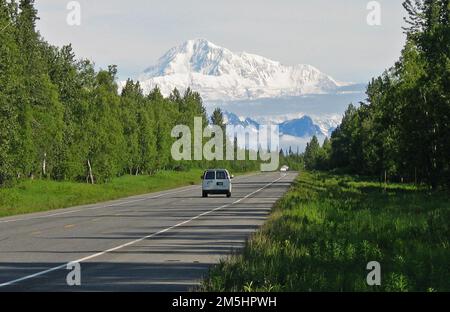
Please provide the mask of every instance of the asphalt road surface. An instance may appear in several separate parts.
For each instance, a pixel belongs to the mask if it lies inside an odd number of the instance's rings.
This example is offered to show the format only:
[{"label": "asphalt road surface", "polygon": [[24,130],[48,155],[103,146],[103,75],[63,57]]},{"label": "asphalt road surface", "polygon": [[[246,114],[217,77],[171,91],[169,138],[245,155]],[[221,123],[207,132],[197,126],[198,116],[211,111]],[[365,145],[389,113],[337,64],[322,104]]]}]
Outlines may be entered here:
[{"label": "asphalt road surface", "polygon": [[[187,291],[196,287],[210,266],[242,247],[249,235],[263,224],[275,202],[286,192],[296,176],[294,172],[285,173],[275,172],[242,176],[233,180],[233,195],[230,199],[223,196],[212,196],[202,199],[200,186],[190,186],[157,193],[130,197],[105,203],[55,210],[47,212],[0,219],[0,291]],[[67,267],[69,263],[80,263],[80,285],[68,286],[67,277],[73,270],[73,266]],[[76,276],[73,272],[68,279],[74,281]]]}]

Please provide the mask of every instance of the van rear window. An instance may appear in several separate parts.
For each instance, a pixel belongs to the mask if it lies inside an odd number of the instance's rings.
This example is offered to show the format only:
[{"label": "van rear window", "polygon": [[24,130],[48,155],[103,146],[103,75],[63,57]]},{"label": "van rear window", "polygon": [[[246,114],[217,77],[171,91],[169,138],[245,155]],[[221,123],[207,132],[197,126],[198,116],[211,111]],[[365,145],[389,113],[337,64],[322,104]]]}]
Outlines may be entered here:
[{"label": "van rear window", "polygon": [[228,177],[227,178],[227,173],[224,171],[217,171],[216,174],[216,179],[223,180],[227,179]]},{"label": "van rear window", "polygon": [[215,178],[215,172],[213,171],[208,171],[207,173],[206,171],[205,178],[207,180],[214,180]]}]

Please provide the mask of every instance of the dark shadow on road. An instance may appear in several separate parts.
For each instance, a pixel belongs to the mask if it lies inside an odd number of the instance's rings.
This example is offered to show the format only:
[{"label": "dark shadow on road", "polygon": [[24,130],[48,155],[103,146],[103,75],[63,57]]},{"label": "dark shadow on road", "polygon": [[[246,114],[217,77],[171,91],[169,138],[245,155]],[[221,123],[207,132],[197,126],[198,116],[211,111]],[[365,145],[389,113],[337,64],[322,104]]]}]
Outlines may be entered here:
[{"label": "dark shadow on road", "polygon": [[[81,286],[68,286],[66,281],[67,275],[70,271],[64,268],[52,272],[48,274],[29,279],[10,286],[0,287],[0,292],[44,292],[61,291],[65,292],[74,291],[141,292],[173,292],[188,291],[198,284],[212,263],[200,263],[172,262],[168,261],[161,263],[125,263],[95,262],[81,263]],[[13,280],[19,276],[24,276],[38,272],[60,265],[62,263],[0,263],[0,283]]]}]

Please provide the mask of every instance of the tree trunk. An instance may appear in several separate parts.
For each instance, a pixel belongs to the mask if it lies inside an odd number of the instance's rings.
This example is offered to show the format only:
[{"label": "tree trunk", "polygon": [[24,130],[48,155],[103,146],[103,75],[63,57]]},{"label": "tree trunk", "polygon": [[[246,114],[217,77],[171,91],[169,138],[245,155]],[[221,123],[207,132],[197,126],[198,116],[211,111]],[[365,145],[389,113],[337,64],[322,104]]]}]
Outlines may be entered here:
[{"label": "tree trunk", "polygon": [[46,153],[44,153],[44,156],[42,164],[42,174],[44,178],[46,175]]},{"label": "tree trunk", "polygon": [[88,169],[89,173],[88,174],[88,179],[89,179],[91,184],[94,184],[94,180],[92,170],[91,164],[89,158],[87,161]]}]

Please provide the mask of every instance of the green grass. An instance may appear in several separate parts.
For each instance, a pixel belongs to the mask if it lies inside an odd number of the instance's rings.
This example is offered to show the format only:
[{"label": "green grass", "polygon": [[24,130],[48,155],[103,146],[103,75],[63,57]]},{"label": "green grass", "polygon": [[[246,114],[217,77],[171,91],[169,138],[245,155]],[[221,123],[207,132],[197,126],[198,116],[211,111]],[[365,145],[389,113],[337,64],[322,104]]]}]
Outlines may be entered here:
[{"label": "green grass", "polygon": [[[203,282],[200,290],[209,291],[421,291],[450,291],[450,196],[444,193],[429,194],[426,189],[418,189],[411,185],[389,184],[386,189],[378,183],[348,176],[338,176],[322,173],[302,173],[290,191],[277,204],[269,221],[249,241],[241,254],[233,255],[211,269],[209,275]],[[369,261],[378,261],[381,265],[381,286],[367,286],[366,279],[369,272],[366,268]]]},{"label": "green grass", "polygon": [[129,196],[165,190],[181,186],[195,184],[200,182],[201,170],[191,170],[184,172],[180,172],[162,171],[152,176],[125,176],[114,179],[110,183],[91,185],[82,183],[68,182],[57,182],[45,180],[32,180],[22,181],[13,187],[7,188],[0,188],[0,217],[43,211],[79,205],[94,203]]}]

